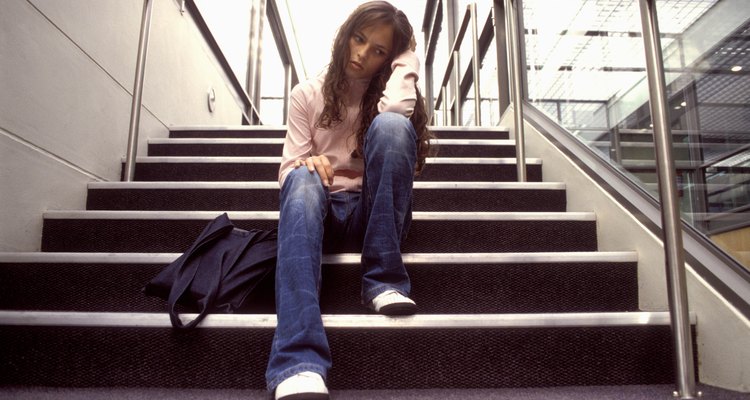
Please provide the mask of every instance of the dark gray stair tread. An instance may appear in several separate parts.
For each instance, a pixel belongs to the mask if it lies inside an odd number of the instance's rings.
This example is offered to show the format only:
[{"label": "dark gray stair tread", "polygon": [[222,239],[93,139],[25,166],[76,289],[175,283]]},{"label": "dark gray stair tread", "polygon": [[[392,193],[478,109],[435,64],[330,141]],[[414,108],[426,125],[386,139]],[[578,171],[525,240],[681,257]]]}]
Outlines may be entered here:
[{"label": "dark gray stair tread", "polygon": [[[269,211],[278,210],[279,191],[278,182],[244,183],[231,182],[217,183],[195,182],[182,183],[148,182],[94,183],[89,185],[86,208],[90,210],[184,210]],[[566,211],[566,196],[563,184],[473,183],[438,183],[416,182],[414,194],[414,211]]]},{"label": "dark gray stair tread", "polygon": [[[208,157],[204,158],[186,157],[141,157],[136,164],[135,181],[272,181],[278,179],[279,157],[256,158],[252,157]],[[427,165],[417,180],[426,181],[517,181],[517,167],[514,159],[473,159],[465,158],[441,159],[427,159]],[[542,181],[542,169],[540,160],[530,159],[527,163],[527,181],[538,182]]]},{"label": "dark gray stair tread", "polygon": [[[408,236],[402,247],[404,252],[500,252],[597,251],[596,222],[592,213],[427,213],[415,212]],[[180,252],[185,250],[217,213],[207,212],[147,212],[89,211],[85,212],[50,212],[45,214],[42,242],[42,251],[63,252]],[[274,229],[277,225],[278,213],[271,212],[245,213],[230,213],[230,218],[237,227],[244,229]],[[348,246],[341,251],[359,251]]]},{"label": "dark gray stair tread", "polygon": [[[522,315],[509,320],[508,324],[494,322],[497,318],[491,315],[471,316],[464,320],[455,316],[420,315],[401,319],[355,316],[323,316],[335,365],[328,376],[331,389],[467,388],[647,384],[665,384],[673,381],[670,329],[667,316],[660,314],[626,313],[627,324],[620,319],[621,314],[565,315]],[[275,320],[273,316],[209,316],[203,327],[187,333],[174,333],[165,314],[125,315],[79,315],[63,313],[46,321],[42,315],[26,315],[21,318],[34,318],[34,326],[6,322],[0,326],[0,385],[43,385],[63,387],[102,387],[263,388],[265,371]],[[646,324],[633,321],[638,318],[653,321]],[[582,324],[565,323],[581,318]],[[427,366],[442,366],[439,370]],[[613,323],[605,323],[611,316]]]},{"label": "dark gray stair tread", "polygon": [[284,138],[286,134],[286,126],[224,126],[212,127],[208,126],[206,127],[171,127],[169,136],[172,138]]},{"label": "dark gray stair tread", "polygon": [[170,139],[169,141],[161,140],[157,141],[153,140],[148,143],[148,155],[161,157],[168,156],[190,157],[199,156],[220,156],[224,157],[231,156],[245,157],[254,156],[277,156],[282,153],[283,143],[271,142],[265,139],[257,142],[253,139],[218,140],[204,139]]},{"label": "dark gray stair tread", "polygon": [[[228,157],[277,156],[281,154],[283,146],[283,139],[153,139],[148,142],[148,155],[159,157],[169,156],[186,157]],[[515,142],[507,140],[448,139],[435,139],[436,154],[442,157],[516,157]]]},{"label": "dark gray stair tread", "polygon": [[[405,261],[412,280],[412,298],[417,302],[421,313],[436,314],[593,312],[614,311],[638,311],[637,259],[634,254],[519,253],[490,255],[474,254],[431,254],[405,255]],[[144,285],[180,254],[170,253],[151,257],[151,263],[145,255],[130,257],[126,254],[92,255],[60,253],[41,253],[24,263],[0,258],[0,309],[11,310],[81,311],[94,312],[166,312],[166,302],[161,299],[144,295],[141,291]],[[359,302],[361,274],[358,253],[339,257],[327,257],[322,279],[321,308],[324,313],[346,314],[367,313],[367,309]],[[274,313],[273,279],[271,275],[254,293],[243,313]]]},{"label": "dark gray stair tread", "polygon": [[498,139],[502,140],[513,139],[506,128],[492,127],[459,127],[446,126],[442,127],[430,127],[433,135],[439,139]]},{"label": "dark gray stair tread", "polygon": [[[411,400],[452,399],[471,400],[525,400],[534,399],[557,400],[601,400],[605,399],[636,400],[666,398],[675,390],[675,384],[656,384],[650,385],[586,386],[542,387],[520,388],[448,389],[331,390],[331,397],[337,400]],[[0,388],[0,400],[36,400],[52,398],[59,399],[164,399],[203,400],[207,398],[215,400],[270,400],[269,393],[263,389],[192,389],[170,388],[69,388],[31,386],[15,387]],[[703,394],[703,398],[725,400],[747,400],[749,394],[697,383],[695,389]]]},{"label": "dark gray stair tread", "polygon": [[278,178],[280,157],[144,157],[137,160],[134,177],[134,181],[272,181]]},{"label": "dark gray stair tread", "polygon": [[[284,138],[286,134],[286,126],[270,127],[246,126],[227,126],[225,127],[190,127],[172,128],[170,132],[170,138]],[[504,128],[474,127],[430,127],[434,135],[438,138],[473,139],[509,139],[509,134],[508,130]]]}]

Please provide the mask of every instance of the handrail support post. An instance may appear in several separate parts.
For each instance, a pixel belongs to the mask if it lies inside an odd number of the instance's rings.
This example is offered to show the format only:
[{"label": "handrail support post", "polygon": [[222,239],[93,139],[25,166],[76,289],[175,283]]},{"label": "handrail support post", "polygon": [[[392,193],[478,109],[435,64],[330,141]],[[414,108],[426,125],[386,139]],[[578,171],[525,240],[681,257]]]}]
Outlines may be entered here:
[{"label": "handrail support post", "polygon": [[523,96],[522,85],[522,62],[520,58],[520,40],[517,25],[517,14],[516,5],[513,0],[504,0],[504,5],[506,20],[506,34],[509,44],[508,48],[510,64],[508,69],[509,73],[509,79],[512,86],[512,96],[514,111],[514,135],[516,147],[517,178],[518,182],[527,182],[527,177],[526,170],[524,128],[522,97]]},{"label": "handrail support post", "polygon": [[141,109],[142,105],[143,81],[144,83],[146,55],[147,54],[152,11],[152,0],[144,0],[143,14],[142,16],[134,82],[134,86],[131,107],[131,114],[128,139],[126,159],[123,175],[123,180],[129,182],[134,179],[138,142]]},{"label": "handrail support post", "polygon": [[468,5],[471,17],[472,41],[472,51],[473,55],[472,66],[472,70],[474,81],[474,96],[475,100],[474,102],[475,122],[476,126],[481,126],[481,104],[480,71],[481,61],[480,63],[479,38],[478,27],[477,6],[475,2]]},{"label": "handrail support post", "polygon": [[691,328],[689,317],[682,236],[682,228],[679,211],[674,158],[672,154],[672,142],[666,96],[666,87],[655,0],[639,0],[646,60],[650,97],[650,106],[652,118],[659,190],[660,196],[668,291],[669,310],[672,328],[676,382],[677,390],[674,396],[683,399],[693,399],[700,394],[696,393]]}]

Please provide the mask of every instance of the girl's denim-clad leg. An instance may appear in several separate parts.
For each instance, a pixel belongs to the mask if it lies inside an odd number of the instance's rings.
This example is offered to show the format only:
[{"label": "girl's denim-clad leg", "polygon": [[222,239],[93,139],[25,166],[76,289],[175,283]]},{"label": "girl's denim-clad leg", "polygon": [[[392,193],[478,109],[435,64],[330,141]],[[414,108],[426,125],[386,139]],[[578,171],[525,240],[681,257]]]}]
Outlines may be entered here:
[{"label": "girl's denim-clad leg", "polygon": [[367,132],[364,148],[365,164],[362,193],[329,193],[315,172],[311,173],[304,167],[293,170],[286,178],[280,197],[280,216],[278,232],[278,256],[276,276],[276,308],[278,321],[266,374],[268,387],[271,391],[284,380],[305,370],[317,373],[325,378],[331,365],[331,355],[322,322],[319,301],[322,257],[324,242],[338,244],[353,239],[362,250],[362,302],[367,304],[380,293],[392,289],[409,296],[410,282],[401,257],[400,246],[407,233],[411,219],[413,176],[416,163],[416,133],[410,121],[402,115],[393,113],[381,113],[374,119]]}]

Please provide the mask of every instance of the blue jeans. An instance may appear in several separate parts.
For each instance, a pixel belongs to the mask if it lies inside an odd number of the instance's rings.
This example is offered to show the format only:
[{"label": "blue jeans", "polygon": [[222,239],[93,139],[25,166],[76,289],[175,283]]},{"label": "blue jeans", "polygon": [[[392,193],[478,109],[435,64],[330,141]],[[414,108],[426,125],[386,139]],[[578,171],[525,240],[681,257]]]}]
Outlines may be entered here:
[{"label": "blue jeans", "polygon": [[364,145],[365,169],[361,193],[351,192],[328,193],[316,172],[311,173],[304,167],[294,169],[287,177],[280,193],[280,216],[278,232],[278,257],[276,275],[276,310],[278,320],[266,374],[268,389],[272,391],[284,380],[300,372],[309,371],[318,373],[325,378],[331,365],[331,356],[321,317],[319,302],[322,253],[347,244],[361,248],[362,282],[362,303],[367,304],[376,296],[387,290],[392,289],[408,296],[411,288],[410,281],[401,257],[400,245],[406,235],[411,219],[413,176],[416,163],[416,133],[410,121],[399,113],[381,113],[374,119],[367,132]]}]

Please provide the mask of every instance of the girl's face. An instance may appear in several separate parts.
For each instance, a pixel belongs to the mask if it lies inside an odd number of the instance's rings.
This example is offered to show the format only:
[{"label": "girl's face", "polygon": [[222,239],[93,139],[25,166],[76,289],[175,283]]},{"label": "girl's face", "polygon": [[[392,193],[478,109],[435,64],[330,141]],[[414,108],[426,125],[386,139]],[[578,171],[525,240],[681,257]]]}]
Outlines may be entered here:
[{"label": "girl's face", "polygon": [[388,59],[391,52],[391,48],[393,39],[393,28],[389,25],[376,24],[371,26],[354,31],[349,39],[350,57],[347,63],[345,71],[347,77],[351,79],[369,79],[373,77],[376,72],[380,70],[383,65]]}]

